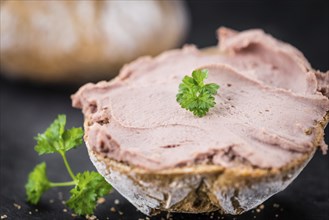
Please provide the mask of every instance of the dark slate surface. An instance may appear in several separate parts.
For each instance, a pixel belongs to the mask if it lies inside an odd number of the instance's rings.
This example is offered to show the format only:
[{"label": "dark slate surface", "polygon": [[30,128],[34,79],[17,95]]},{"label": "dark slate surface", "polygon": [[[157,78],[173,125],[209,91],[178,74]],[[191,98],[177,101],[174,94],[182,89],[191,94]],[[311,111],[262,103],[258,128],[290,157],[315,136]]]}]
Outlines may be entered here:
[{"label": "dark slate surface", "polygon": [[[0,141],[1,145],[0,160],[1,165],[0,170],[0,215],[7,215],[9,219],[72,219],[71,211],[65,212],[65,206],[60,202],[68,197],[68,188],[52,189],[45,194],[38,206],[29,205],[25,201],[24,185],[28,174],[38,162],[47,160],[49,180],[64,181],[69,179],[61,159],[58,155],[50,155],[39,157],[33,149],[35,142],[33,138],[38,132],[42,132],[59,113],[65,113],[68,117],[68,126],[81,126],[83,122],[82,114],[71,107],[70,96],[77,88],[77,86],[49,85],[39,85],[0,78],[0,108],[1,118]],[[310,61],[314,67],[323,71],[328,69],[328,47],[329,31],[328,2],[324,1],[287,1],[283,3],[264,1],[251,1],[247,3],[243,1],[200,2],[194,1],[188,4],[191,10],[193,25],[186,42],[196,44],[201,47],[213,45],[217,42],[214,33],[216,28],[221,25],[231,27],[240,30],[255,27],[263,28],[278,38],[291,43],[300,49]],[[237,217],[229,216],[222,216],[217,213],[210,215],[195,215],[173,214],[172,219],[287,219],[324,220],[329,218],[329,157],[318,152],[301,174],[287,189],[271,198],[265,203],[263,209],[254,210]],[[138,211],[124,198],[115,191],[106,197],[106,202],[97,208],[96,214],[99,219],[137,219],[146,217]],[[94,169],[87,155],[85,147],[81,147],[68,153],[68,158],[75,172]],[[151,219],[159,219],[166,216],[166,212],[160,216]],[[111,207],[115,208],[117,212],[110,212]],[[119,204],[114,204],[115,199],[119,200]],[[14,203],[18,204],[21,208],[14,207]],[[327,142],[329,134],[327,128]]]}]

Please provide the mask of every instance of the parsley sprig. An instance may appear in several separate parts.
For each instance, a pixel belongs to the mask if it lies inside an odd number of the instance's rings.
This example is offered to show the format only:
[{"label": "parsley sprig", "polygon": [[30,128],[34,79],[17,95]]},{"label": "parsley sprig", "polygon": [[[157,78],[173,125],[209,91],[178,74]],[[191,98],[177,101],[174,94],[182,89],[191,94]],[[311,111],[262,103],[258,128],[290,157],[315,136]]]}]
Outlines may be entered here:
[{"label": "parsley sprig", "polygon": [[71,198],[66,203],[76,214],[83,215],[92,214],[96,206],[98,198],[104,196],[109,193],[112,188],[99,173],[92,171],[93,172],[86,171],[82,173],[74,174],[66,158],[66,152],[82,144],[83,131],[82,128],[77,128],[65,129],[66,121],[66,115],[59,115],[43,134],[39,134],[35,139],[37,140],[37,144],[35,148],[39,155],[54,153],[59,153],[62,157],[68,172],[72,179],[72,181],[64,182],[52,182],[47,178],[46,171],[46,163],[44,162],[37,165],[28,177],[28,181],[25,186],[28,201],[33,204],[37,204],[44,192],[53,187],[70,186],[75,186],[70,191]]},{"label": "parsley sprig", "polygon": [[216,103],[214,95],[216,94],[220,86],[214,83],[205,84],[204,81],[208,76],[208,69],[202,69],[200,70],[194,70],[192,73],[192,77],[188,76],[184,76],[182,82],[179,86],[179,91],[176,96],[176,100],[180,105],[183,108],[192,112],[195,116],[202,117],[206,115],[210,108],[214,107]]}]

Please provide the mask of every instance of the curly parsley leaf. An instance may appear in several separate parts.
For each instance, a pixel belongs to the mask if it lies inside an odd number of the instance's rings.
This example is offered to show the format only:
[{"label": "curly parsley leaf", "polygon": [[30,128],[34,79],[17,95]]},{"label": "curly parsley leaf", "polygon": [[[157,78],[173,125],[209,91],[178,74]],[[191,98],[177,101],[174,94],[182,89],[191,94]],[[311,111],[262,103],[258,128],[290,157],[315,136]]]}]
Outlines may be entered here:
[{"label": "curly parsley leaf", "polygon": [[37,140],[37,144],[34,149],[39,153],[39,155],[52,153],[59,152],[65,152],[69,150],[82,144],[83,131],[82,128],[72,128],[67,130],[65,129],[66,121],[66,115],[58,115],[57,119],[51,124],[43,134],[39,134],[35,139]]},{"label": "curly parsley leaf", "polygon": [[37,204],[41,197],[43,193],[51,187],[48,179],[46,175],[46,166],[45,162],[41,162],[43,163],[38,164],[34,169],[29,175],[27,184],[25,186],[27,198],[28,201],[33,204]]},{"label": "curly parsley leaf", "polygon": [[66,203],[74,212],[80,215],[92,214],[96,206],[98,198],[103,196],[109,193],[111,189],[111,187],[99,173],[86,171],[84,173],[80,173],[76,175],[77,181],[77,185],[70,191],[71,197]]},{"label": "curly parsley leaf", "polygon": [[214,107],[216,103],[214,95],[217,95],[217,90],[221,87],[214,83],[204,84],[204,80],[208,77],[208,69],[202,69],[200,70],[194,70],[192,73],[192,77],[188,76],[184,76],[182,82],[179,86],[179,90],[176,96],[176,100],[180,105],[183,108],[192,112],[196,116],[201,117],[206,115],[210,108]]},{"label": "curly parsley leaf", "polygon": [[88,214],[92,214],[96,206],[98,198],[109,193],[112,187],[104,179],[99,173],[87,171],[83,173],[74,174],[66,158],[66,151],[67,151],[82,144],[83,131],[82,128],[77,128],[65,129],[66,121],[66,115],[59,115],[43,134],[39,134],[36,138],[37,142],[35,149],[39,154],[39,155],[51,153],[59,153],[62,157],[67,170],[73,181],[63,182],[52,182],[48,180],[46,173],[46,165],[44,162],[36,166],[34,170],[29,174],[28,181],[25,186],[28,201],[33,204],[37,204],[39,202],[40,198],[45,191],[52,187],[73,186],[75,187],[70,191],[72,197],[67,201],[67,205],[75,212],[80,215]]},{"label": "curly parsley leaf", "polygon": [[65,149],[65,151],[67,151],[78,146],[82,144],[83,131],[82,128],[70,128],[72,129],[65,130],[62,136],[63,140],[63,145]]}]

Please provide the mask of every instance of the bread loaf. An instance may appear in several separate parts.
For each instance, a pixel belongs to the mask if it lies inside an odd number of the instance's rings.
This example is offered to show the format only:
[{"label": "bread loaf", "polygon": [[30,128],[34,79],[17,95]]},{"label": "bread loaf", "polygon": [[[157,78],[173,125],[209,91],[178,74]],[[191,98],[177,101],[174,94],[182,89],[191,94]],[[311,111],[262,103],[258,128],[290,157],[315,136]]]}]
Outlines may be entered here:
[{"label": "bread loaf", "polygon": [[59,82],[78,83],[112,78],[122,65],[142,55],[155,55],[164,50],[177,46],[182,40],[187,30],[188,21],[186,9],[182,1],[1,1],[1,27],[0,31],[1,37],[1,72],[12,78],[20,78],[43,82],[57,83]]}]

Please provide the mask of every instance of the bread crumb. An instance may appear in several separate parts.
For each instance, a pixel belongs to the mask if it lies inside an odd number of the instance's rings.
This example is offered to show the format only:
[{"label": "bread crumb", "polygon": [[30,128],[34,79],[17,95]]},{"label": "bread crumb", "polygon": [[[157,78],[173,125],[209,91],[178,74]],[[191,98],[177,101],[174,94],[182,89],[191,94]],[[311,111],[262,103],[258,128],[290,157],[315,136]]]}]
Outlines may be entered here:
[{"label": "bread crumb", "polygon": [[146,217],[145,220],[150,220],[150,218],[148,217]]},{"label": "bread crumb", "polygon": [[67,208],[66,210],[64,207],[63,212],[67,212]]},{"label": "bread crumb", "polygon": [[70,215],[73,217],[77,217],[77,214],[73,213]]},{"label": "bread crumb", "polygon": [[257,213],[260,213],[261,210],[258,208],[256,210]]},{"label": "bread crumb", "polygon": [[35,212],[38,212],[40,210],[36,209],[35,208]]},{"label": "bread crumb", "polygon": [[102,204],[106,201],[104,197],[100,197],[97,201],[97,204]]},{"label": "bread crumb", "polygon": [[258,207],[262,210],[262,208],[263,210],[265,206],[262,204]]},{"label": "bread crumb", "polygon": [[279,208],[281,206],[279,204],[275,203],[273,205],[274,208]]},{"label": "bread crumb", "polygon": [[118,211],[119,215],[123,215],[124,213],[120,211]]},{"label": "bread crumb", "polygon": [[7,219],[7,215],[1,215],[1,219]]},{"label": "bread crumb", "polygon": [[86,217],[85,215],[86,219],[90,220],[94,220],[98,218],[94,215],[86,215]]},{"label": "bread crumb", "polygon": [[277,219],[279,215],[277,214],[275,214],[275,216]]},{"label": "bread crumb", "polygon": [[61,201],[61,202],[64,206],[66,203],[65,201]]},{"label": "bread crumb", "polygon": [[16,203],[12,204],[15,205],[13,206],[19,210],[21,209],[21,206]]},{"label": "bread crumb", "polygon": [[51,199],[50,198],[49,203],[54,203],[54,201],[55,200]]},{"label": "bread crumb", "polygon": [[111,207],[110,211],[112,212],[116,212],[116,209],[113,207]]},{"label": "bread crumb", "polygon": [[107,220],[109,220],[109,217],[106,217]]},{"label": "bread crumb", "polygon": [[32,212],[31,211],[27,212],[31,215],[32,215]]},{"label": "bread crumb", "polygon": [[115,199],[114,202],[115,205],[117,205],[121,202],[117,199]]}]

